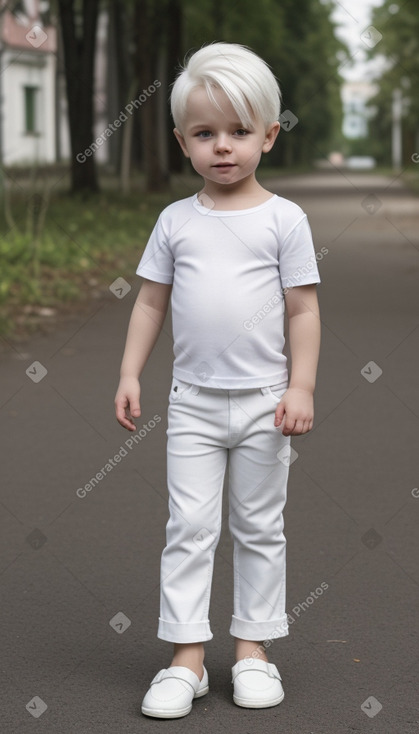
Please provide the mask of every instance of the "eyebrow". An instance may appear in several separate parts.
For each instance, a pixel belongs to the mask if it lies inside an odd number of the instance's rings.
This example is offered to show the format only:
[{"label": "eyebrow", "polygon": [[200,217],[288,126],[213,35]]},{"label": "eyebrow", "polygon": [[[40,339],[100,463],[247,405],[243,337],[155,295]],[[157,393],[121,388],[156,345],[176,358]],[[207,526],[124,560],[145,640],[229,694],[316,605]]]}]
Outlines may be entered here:
[{"label": "eyebrow", "polygon": [[[193,133],[194,131],[206,129],[210,128],[213,126],[211,124],[202,122],[194,125],[190,128],[188,128],[188,132]],[[249,129],[249,126],[245,126],[238,120],[235,121],[231,123],[231,127],[233,127],[239,129],[243,128]]]},{"label": "eyebrow", "polygon": [[200,123],[202,124],[197,124],[190,128],[189,129],[190,132],[192,132],[199,129],[202,129],[210,127],[211,126],[207,123]]}]

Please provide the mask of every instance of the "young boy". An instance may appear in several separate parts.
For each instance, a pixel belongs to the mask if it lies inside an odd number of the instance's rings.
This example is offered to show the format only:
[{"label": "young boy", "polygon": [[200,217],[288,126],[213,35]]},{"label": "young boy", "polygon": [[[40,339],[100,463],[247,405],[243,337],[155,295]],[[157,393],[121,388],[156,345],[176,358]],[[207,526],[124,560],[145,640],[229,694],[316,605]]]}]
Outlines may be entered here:
[{"label": "young boy", "polygon": [[[264,189],[254,176],[262,154],[271,150],[279,131],[280,90],[270,69],[254,52],[237,44],[213,43],[193,54],[173,85],[171,103],[175,137],[204,183],[200,193],[172,204],[161,213],[136,271],[144,280],[131,316],[115,402],[117,419],[128,431],[136,428],[134,420],[141,415],[139,378],[161,330],[171,295],[175,357],[168,412],[167,468],[170,516],[166,529],[167,543],[161,558],[161,599],[158,638],[175,643],[172,663],[155,676],[141,706],[144,715],[165,718],[182,717],[190,712],[193,699],[208,693],[208,675],[204,665],[204,642],[213,638],[208,617],[214,556],[221,529],[222,491],[227,459],[229,468],[229,526],[234,544],[234,611],[229,633],[235,638],[236,662],[231,671],[236,705],[259,709],[279,704],[284,696],[279,669],[267,659],[264,641],[289,634],[285,606],[285,544],[283,521],[290,456],[290,436],[307,433],[313,426],[313,401],[320,340],[320,322],[315,283],[320,282],[307,216],[297,205]],[[283,329],[285,305],[287,310],[292,368],[288,385]]]}]

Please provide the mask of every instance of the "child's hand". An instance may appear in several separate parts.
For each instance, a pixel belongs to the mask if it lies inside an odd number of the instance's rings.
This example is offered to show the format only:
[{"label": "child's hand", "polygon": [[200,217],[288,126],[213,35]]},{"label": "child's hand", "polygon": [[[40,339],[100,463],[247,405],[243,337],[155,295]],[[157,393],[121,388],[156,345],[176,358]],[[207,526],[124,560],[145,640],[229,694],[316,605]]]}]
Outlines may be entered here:
[{"label": "child's hand", "polygon": [[116,417],[121,426],[131,431],[136,430],[136,426],[133,420],[141,415],[140,402],[140,385],[138,379],[134,377],[121,377],[115,398],[115,405]]},{"label": "child's hand", "polygon": [[298,388],[289,388],[282,397],[276,409],[275,414],[274,424],[277,428],[281,427],[283,435],[300,435],[308,432],[313,427],[314,405],[312,391]]}]

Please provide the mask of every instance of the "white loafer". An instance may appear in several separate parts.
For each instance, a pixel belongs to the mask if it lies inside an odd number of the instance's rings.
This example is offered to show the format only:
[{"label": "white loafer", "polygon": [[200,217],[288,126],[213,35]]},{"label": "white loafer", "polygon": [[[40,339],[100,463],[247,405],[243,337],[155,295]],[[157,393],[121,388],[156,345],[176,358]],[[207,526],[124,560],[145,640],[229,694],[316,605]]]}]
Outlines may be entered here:
[{"label": "white loafer", "polygon": [[150,687],[142,702],[141,710],[144,715],[162,718],[178,718],[186,715],[191,711],[193,699],[202,696],[209,692],[208,674],[205,668],[202,680],[189,668],[181,666],[173,666],[167,669],[160,670],[151,682]]},{"label": "white loafer", "polygon": [[250,708],[263,708],[277,705],[284,699],[284,691],[281,682],[281,677],[277,668],[274,664],[248,657],[237,662],[232,669],[232,682],[234,685],[233,701],[239,706]]}]

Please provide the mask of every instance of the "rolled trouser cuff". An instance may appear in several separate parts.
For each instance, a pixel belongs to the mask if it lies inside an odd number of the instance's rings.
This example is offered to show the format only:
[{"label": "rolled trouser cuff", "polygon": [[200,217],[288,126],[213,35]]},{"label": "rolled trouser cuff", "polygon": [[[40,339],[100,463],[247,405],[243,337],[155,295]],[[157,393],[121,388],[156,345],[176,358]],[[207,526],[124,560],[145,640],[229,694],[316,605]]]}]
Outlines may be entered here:
[{"label": "rolled trouser cuff", "polygon": [[157,637],[170,642],[179,643],[190,643],[207,641],[212,639],[213,635],[211,631],[209,621],[204,621],[192,623],[179,623],[166,621],[159,617]]},{"label": "rolled trouser cuff", "polygon": [[260,622],[245,620],[233,615],[230,630],[230,634],[235,637],[242,639],[256,641],[262,641],[287,636],[289,632],[287,614],[284,614],[282,617],[274,620]]}]

